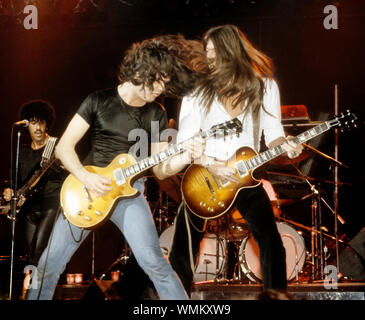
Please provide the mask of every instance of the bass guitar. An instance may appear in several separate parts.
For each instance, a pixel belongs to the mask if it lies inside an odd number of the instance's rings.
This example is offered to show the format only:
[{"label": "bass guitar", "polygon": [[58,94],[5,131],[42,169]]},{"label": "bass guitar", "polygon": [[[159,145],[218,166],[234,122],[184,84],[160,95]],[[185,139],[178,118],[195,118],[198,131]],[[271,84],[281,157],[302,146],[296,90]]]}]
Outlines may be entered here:
[{"label": "bass guitar", "polygon": [[[70,174],[65,180],[61,189],[60,199],[64,214],[69,222],[78,227],[87,229],[91,229],[107,221],[118,201],[138,195],[138,190],[132,187],[134,181],[146,171],[171,157],[184,151],[183,142],[176,144],[171,144],[164,150],[147,158],[137,162],[134,157],[128,154],[121,154],[115,157],[109,165],[103,168],[95,166],[84,166],[89,171],[103,176],[112,179],[113,189],[106,194],[100,197],[95,197],[74,175]],[[215,126],[208,130],[200,132],[199,134],[191,139],[195,139],[198,135],[204,139],[217,135],[230,135],[238,133],[242,131],[242,124],[237,118]]]},{"label": "bass guitar", "polygon": [[[191,212],[197,216],[204,219],[212,219],[217,218],[229,211],[232,206],[239,191],[245,188],[252,188],[258,186],[261,182],[253,176],[254,170],[266,163],[286,152],[280,145],[258,154],[258,153],[249,147],[240,147],[233,156],[227,160],[226,165],[236,170],[236,176],[240,179],[239,183],[233,183],[227,180],[225,181],[216,177],[203,167],[195,164],[190,165],[184,173],[181,184],[182,196]],[[301,144],[325,132],[333,127],[344,127],[354,124],[357,117],[348,111],[347,113],[325,122],[310,129],[294,137],[293,140],[296,144]]]},{"label": "bass guitar", "polygon": [[[42,162],[42,167],[34,172],[34,173],[27,181],[16,193],[17,202],[16,205],[17,211],[18,213],[20,209],[27,199],[31,197],[34,193],[36,189],[34,189],[34,188],[41,178],[46,172],[53,164],[56,160],[55,156],[53,154],[52,157],[46,162]],[[0,206],[1,214],[5,214],[10,218],[8,214],[10,210],[10,203],[3,205]]]}]

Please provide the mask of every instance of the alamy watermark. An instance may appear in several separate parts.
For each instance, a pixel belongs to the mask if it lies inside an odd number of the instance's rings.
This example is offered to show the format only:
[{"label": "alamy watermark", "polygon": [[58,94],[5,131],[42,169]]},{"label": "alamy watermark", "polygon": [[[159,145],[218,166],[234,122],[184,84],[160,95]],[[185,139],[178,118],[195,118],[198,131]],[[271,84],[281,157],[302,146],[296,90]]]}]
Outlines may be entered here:
[{"label": "alamy watermark", "polygon": [[324,282],[324,288],[328,290],[338,289],[338,271],[336,266],[332,265],[326,265],[324,269],[324,273],[325,277]]},{"label": "alamy watermark", "polygon": [[[323,13],[328,15],[324,18],[323,23],[323,25],[326,30],[337,29],[338,29],[338,10],[336,6],[334,5],[326,5],[323,10]],[[34,29],[38,29],[38,10],[36,6],[34,5],[26,5],[23,12],[28,15],[24,18],[23,24],[25,29],[27,30]]]},{"label": "alamy watermark", "polygon": [[25,18],[23,22],[24,28],[27,30],[34,29],[38,29],[38,10],[36,6],[32,5],[26,5],[23,12],[26,14],[28,14]]},{"label": "alamy watermark", "polygon": [[324,7],[323,13],[328,15],[324,18],[323,23],[323,25],[326,30],[337,29],[338,29],[338,10],[336,6],[334,5],[328,5]]}]

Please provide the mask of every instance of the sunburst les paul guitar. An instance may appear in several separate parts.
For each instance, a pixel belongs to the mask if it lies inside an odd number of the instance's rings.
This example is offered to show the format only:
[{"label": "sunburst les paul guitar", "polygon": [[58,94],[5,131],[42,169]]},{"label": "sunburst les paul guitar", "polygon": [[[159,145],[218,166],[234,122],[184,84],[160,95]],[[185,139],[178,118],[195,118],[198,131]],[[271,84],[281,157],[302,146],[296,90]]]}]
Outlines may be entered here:
[{"label": "sunburst les paul guitar", "polygon": [[[227,165],[236,170],[236,175],[240,179],[239,183],[233,183],[219,179],[202,166],[195,164],[190,165],[184,173],[181,186],[182,195],[189,209],[196,215],[204,219],[211,219],[219,217],[229,211],[239,191],[245,188],[252,188],[258,186],[261,182],[253,176],[254,170],[266,163],[286,152],[280,145],[259,154],[249,147],[240,147],[233,156],[227,161]],[[293,138],[293,141],[298,144],[303,143],[323,133],[333,127],[347,127],[354,124],[357,117],[348,111],[347,113],[325,122],[306,131]]]},{"label": "sunburst les paul guitar", "polygon": [[[134,157],[128,154],[121,154],[115,157],[109,165],[103,168],[95,166],[84,166],[88,171],[99,174],[112,180],[113,189],[103,196],[97,197],[92,194],[76,177],[71,174],[67,177],[62,186],[60,199],[64,214],[69,222],[76,226],[87,229],[91,229],[107,221],[118,201],[138,195],[138,190],[132,187],[134,181],[146,171],[171,157],[184,151],[183,142],[176,144],[171,144],[164,150],[147,158],[137,162]],[[229,135],[236,134],[242,131],[242,124],[237,118],[221,124],[216,125],[208,130],[199,132],[194,138],[199,136],[205,139],[218,135]]]}]

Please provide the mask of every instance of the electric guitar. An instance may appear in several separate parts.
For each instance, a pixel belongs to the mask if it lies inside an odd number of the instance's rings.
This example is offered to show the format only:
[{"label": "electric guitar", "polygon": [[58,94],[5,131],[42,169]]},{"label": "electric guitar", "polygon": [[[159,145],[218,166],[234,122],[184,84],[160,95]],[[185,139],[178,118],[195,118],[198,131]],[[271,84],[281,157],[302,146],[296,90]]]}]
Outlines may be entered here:
[{"label": "electric guitar", "polygon": [[[121,154],[117,156],[105,168],[94,166],[84,166],[89,171],[103,176],[112,179],[113,189],[103,196],[95,197],[74,175],[70,174],[65,180],[62,186],[60,199],[64,214],[69,222],[78,227],[87,229],[91,229],[107,221],[118,201],[127,198],[134,197],[139,194],[138,190],[132,187],[134,181],[146,171],[171,157],[184,151],[183,142],[176,144],[172,144],[162,151],[149,157],[137,162],[134,157],[128,154]],[[217,135],[230,135],[238,133],[242,131],[242,123],[237,118],[214,126],[208,130],[199,132],[193,139],[199,136],[205,139]]]},{"label": "electric guitar", "polygon": [[[16,204],[17,212],[18,212],[27,199],[31,197],[35,191],[35,189],[34,188],[41,178],[52,165],[56,160],[55,156],[53,154],[52,156],[47,162],[43,162],[43,166],[34,172],[34,173],[27,181],[16,193],[17,202]],[[7,215],[11,208],[9,202],[8,204],[0,206],[1,214],[5,214]]]},{"label": "electric guitar", "polygon": [[[208,170],[201,166],[193,164],[188,167],[183,176],[181,185],[182,195],[189,209],[197,216],[204,219],[214,219],[228,212],[232,206],[239,191],[245,188],[252,188],[258,186],[261,182],[253,176],[254,170],[266,163],[286,152],[280,145],[259,154],[249,147],[240,147],[233,156],[227,160],[227,165],[236,170],[236,176],[240,179],[240,183],[233,183],[227,180],[225,181],[211,174]],[[348,111],[346,115],[342,115],[314,127],[294,137],[293,141],[297,144],[303,143],[319,135],[333,127],[342,127],[352,125],[358,117]]]}]

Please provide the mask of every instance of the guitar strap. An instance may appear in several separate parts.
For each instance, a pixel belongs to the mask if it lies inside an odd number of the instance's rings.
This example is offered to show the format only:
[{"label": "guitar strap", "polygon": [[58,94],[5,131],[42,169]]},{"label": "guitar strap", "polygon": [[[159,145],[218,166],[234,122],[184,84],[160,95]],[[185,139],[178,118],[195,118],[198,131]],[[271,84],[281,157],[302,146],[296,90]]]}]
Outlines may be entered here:
[{"label": "guitar strap", "polygon": [[49,162],[52,157],[56,143],[57,139],[56,137],[49,137],[46,144],[43,152],[42,155],[41,163],[40,164],[41,168],[42,168]]},{"label": "guitar strap", "polygon": [[252,114],[253,126],[253,130],[254,148],[255,148],[258,153],[260,149],[259,141],[260,137],[260,116],[259,118],[260,112],[258,111],[253,111]]},{"label": "guitar strap", "polygon": [[177,222],[178,216],[179,214],[184,215],[184,217],[186,228],[186,233],[188,243],[189,253],[188,251],[189,256],[190,266],[193,273],[194,273],[195,267],[195,260],[194,262],[192,243],[191,232],[190,225],[192,225],[195,230],[201,233],[205,233],[207,226],[207,220],[204,221],[204,224],[202,230],[201,230],[197,227],[195,225],[191,220],[185,201],[182,201],[179,206],[178,211],[177,209],[178,215],[175,217],[173,226],[174,226],[172,238],[168,251],[168,259],[169,257],[171,252],[172,246],[174,241],[173,240],[175,236]]}]

